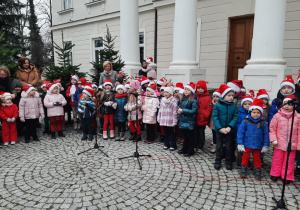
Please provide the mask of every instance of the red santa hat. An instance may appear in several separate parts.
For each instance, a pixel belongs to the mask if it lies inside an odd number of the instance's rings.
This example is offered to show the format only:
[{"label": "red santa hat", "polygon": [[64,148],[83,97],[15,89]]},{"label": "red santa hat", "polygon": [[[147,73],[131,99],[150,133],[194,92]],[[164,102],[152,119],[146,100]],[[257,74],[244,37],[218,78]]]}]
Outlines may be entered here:
[{"label": "red santa hat", "polygon": [[227,83],[228,86],[232,88],[235,92],[240,92],[242,87],[243,87],[243,81],[241,80],[234,80],[232,81]]},{"label": "red santa hat", "polygon": [[156,84],[153,84],[149,86],[149,88],[148,86],[146,90],[150,91],[153,95],[156,95],[156,87],[157,89]]},{"label": "red santa hat", "polygon": [[[48,91],[51,93],[55,87],[59,87],[58,83],[49,83],[47,86]],[[25,91],[24,87],[23,88]]]},{"label": "red santa hat", "polygon": [[267,98],[269,101],[269,96],[266,90],[264,89],[259,89],[258,93],[257,94],[257,98],[260,99]]},{"label": "red santa hat", "polygon": [[4,100],[5,101],[9,99],[12,99],[12,94],[8,92],[6,92],[3,94]]},{"label": "red santa hat", "polygon": [[102,90],[103,89],[103,85],[100,85],[98,88]]},{"label": "red santa hat", "polygon": [[92,89],[85,89],[81,92],[86,94],[90,97],[94,97],[94,93]]},{"label": "red santa hat", "polygon": [[213,97],[215,95],[219,97],[221,97],[220,89],[218,89],[213,93]]},{"label": "red santa hat", "polygon": [[51,82],[49,81],[43,81],[42,84],[41,88],[47,87],[47,85]]},{"label": "red santa hat", "polygon": [[249,111],[252,111],[256,109],[259,110],[263,115],[263,107],[264,101],[260,99],[256,98],[256,100],[255,98],[249,109]]},{"label": "red santa hat", "polygon": [[157,85],[161,86],[165,84],[164,83],[168,80],[164,77],[161,78],[161,79],[157,81]]},{"label": "red santa hat", "polygon": [[56,84],[60,85],[61,87],[61,78],[59,79],[53,80],[53,83]]},{"label": "red santa hat", "polygon": [[140,77],[139,81],[141,84],[142,87],[144,84],[150,83],[150,80],[147,79],[147,77],[143,76],[141,77]]},{"label": "red santa hat", "polygon": [[79,81],[79,77],[76,75],[72,75],[71,77],[71,81],[73,79],[77,81],[78,82]]},{"label": "red santa hat", "polygon": [[163,90],[167,87],[164,85],[160,88],[161,91],[165,91]]},{"label": "red santa hat", "polygon": [[126,90],[128,88],[129,90],[130,86],[130,82],[127,82],[125,86]]},{"label": "red santa hat", "polygon": [[[118,91],[118,89],[122,89],[125,93],[126,91],[126,89],[124,85],[122,84],[121,84],[116,87],[116,91]],[[129,88],[130,88],[130,87],[129,86]]]},{"label": "red santa hat", "polygon": [[295,89],[295,85],[293,84],[295,84],[293,79],[292,76],[293,75],[289,75],[285,77],[280,86],[280,90],[281,89],[285,86],[288,86],[293,88],[294,91]]},{"label": "red santa hat", "polygon": [[241,106],[243,106],[243,102],[244,103],[247,101],[253,103],[253,97],[249,95],[247,95],[243,97],[241,102]]},{"label": "red santa hat", "polygon": [[99,87],[95,84],[91,84],[92,88],[97,88]]},{"label": "red santa hat", "polygon": [[254,98],[255,97],[255,93],[254,90],[249,90],[249,94]]},{"label": "red santa hat", "polygon": [[184,89],[183,83],[176,83],[176,87],[175,87],[174,91],[178,90],[179,91],[183,89]]},{"label": "red santa hat", "polygon": [[153,63],[153,58],[152,57],[148,57],[147,59],[146,57],[146,63],[151,63],[149,64]]},{"label": "red santa hat", "polygon": [[86,86],[85,84],[84,89],[88,89],[92,90],[92,84],[86,83]]},{"label": "red santa hat", "polygon": [[229,86],[224,84],[222,84],[219,89],[221,94],[221,97],[224,98],[228,92],[229,93],[231,91],[235,91]]},{"label": "red santa hat", "polygon": [[35,88],[33,86],[25,85],[23,87],[24,92],[27,94],[33,90],[35,90]]},{"label": "red santa hat", "polygon": [[83,85],[84,87],[86,84],[86,79],[84,78],[80,78],[78,81],[78,83]]},{"label": "red santa hat", "polygon": [[187,88],[193,92],[194,94],[195,92],[196,84],[192,82],[191,82],[184,87]]},{"label": "red santa hat", "polygon": [[107,79],[109,80],[105,80],[103,86],[104,84],[104,88],[106,85],[110,85],[112,88],[113,86],[111,79]]},{"label": "red santa hat", "polygon": [[199,81],[198,81],[196,86],[196,90],[199,88],[203,88],[205,93],[206,91],[207,93],[207,86],[205,81],[201,80]]},{"label": "red santa hat", "polygon": [[288,95],[290,96],[286,96],[283,101],[283,103],[287,101],[293,100],[295,97],[295,95]]}]

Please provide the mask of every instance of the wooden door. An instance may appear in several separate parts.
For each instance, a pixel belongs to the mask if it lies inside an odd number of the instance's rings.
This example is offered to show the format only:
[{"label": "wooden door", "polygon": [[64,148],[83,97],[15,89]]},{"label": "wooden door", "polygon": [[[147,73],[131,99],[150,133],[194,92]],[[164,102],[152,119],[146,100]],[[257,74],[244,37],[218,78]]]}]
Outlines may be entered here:
[{"label": "wooden door", "polygon": [[246,65],[246,61],[250,59],[251,55],[252,44],[253,30],[254,16],[245,16],[247,17],[231,18],[230,21],[230,27],[229,50],[228,60],[227,75],[227,80],[228,82],[233,80],[238,79],[238,70],[242,68]]}]

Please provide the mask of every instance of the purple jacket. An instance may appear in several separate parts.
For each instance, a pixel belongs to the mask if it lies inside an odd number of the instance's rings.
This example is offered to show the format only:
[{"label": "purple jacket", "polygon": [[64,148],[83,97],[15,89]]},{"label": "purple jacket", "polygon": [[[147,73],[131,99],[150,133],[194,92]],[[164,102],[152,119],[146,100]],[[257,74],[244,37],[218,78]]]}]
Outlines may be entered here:
[{"label": "purple jacket", "polygon": [[161,102],[157,118],[157,120],[161,126],[173,127],[177,125],[178,119],[177,120],[178,113],[177,115],[178,106],[178,102],[176,98],[172,97],[170,102],[168,104],[166,98],[164,97]]}]

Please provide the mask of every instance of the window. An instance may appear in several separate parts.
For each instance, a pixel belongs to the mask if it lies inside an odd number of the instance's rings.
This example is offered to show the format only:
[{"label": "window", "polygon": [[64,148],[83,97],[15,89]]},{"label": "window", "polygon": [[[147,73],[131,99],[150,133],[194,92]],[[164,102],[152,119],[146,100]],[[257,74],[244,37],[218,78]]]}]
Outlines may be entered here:
[{"label": "window", "polygon": [[139,39],[140,53],[140,61],[144,60],[144,56],[145,58],[144,53],[145,46],[144,43],[144,32],[140,32],[139,35]]},{"label": "window", "polygon": [[99,39],[93,39],[93,59],[94,57],[93,61],[97,63],[100,63],[101,61],[101,56],[100,51],[105,48],[103,46],[103,41],[100,37]]},{"label": "window", "polygon": [[[73,48],[72,48],[66,52],[66,63],[70,65],[73,65]],[[67,47],[68,47],[72,45],[72,42],[70,41],[66,41],[68,42],[64,42],[66,48]]]},{"label": "window", "polygon": [[67,10],[72,8],[72,0],[62,0],[62,8],[63,10]]}]

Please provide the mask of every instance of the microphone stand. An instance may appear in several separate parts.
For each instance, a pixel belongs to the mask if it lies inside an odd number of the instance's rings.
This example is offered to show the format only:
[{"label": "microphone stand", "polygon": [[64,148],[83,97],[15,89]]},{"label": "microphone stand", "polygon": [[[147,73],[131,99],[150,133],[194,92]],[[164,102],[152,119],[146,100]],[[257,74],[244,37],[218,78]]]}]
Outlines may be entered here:
[{"label": "microphone stand", "polygon": [[[135,144],[136,142],[135,153],[134,151],[133,155],[124,157],[117,158],[120,160],[130,158],[132,157],[137,159],[139,165],[139,169],[142,170],[142,168],[139,157],[146,156],[151,157],[151,155],[140,155],[138,151],[138,143],[137,138],[138,138],[137,136],[139,135],[136,135]],[[140,95],[141,97],[141,95],[136,93],[137,94],[131,93],[129,93],[135,96],[136,100],[136,121],[135,126],[136,132],[138,131],[137,127],[138,119],[138,96]]]}]

